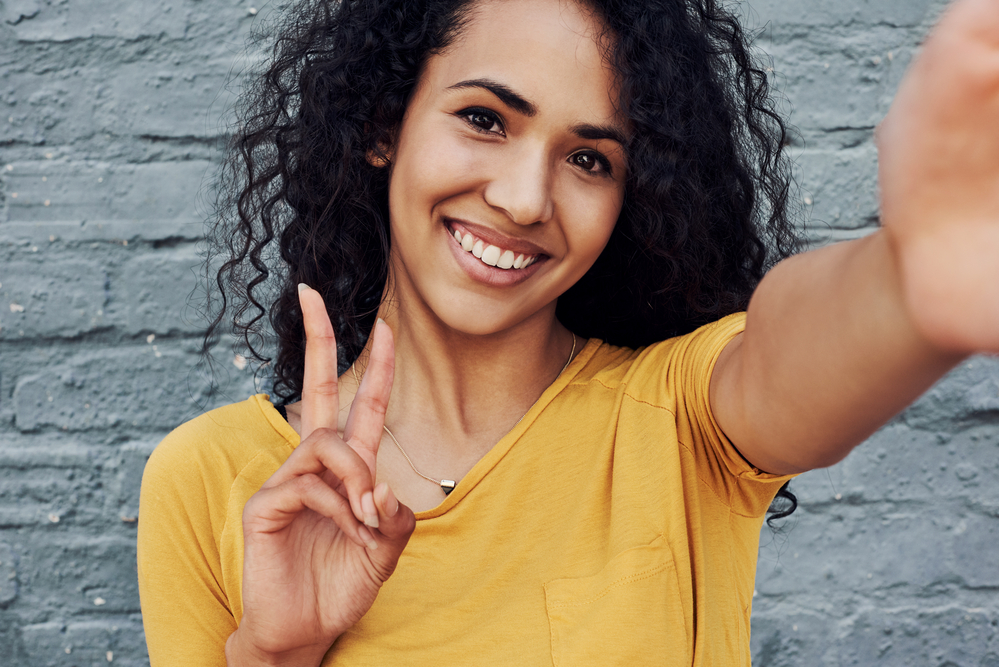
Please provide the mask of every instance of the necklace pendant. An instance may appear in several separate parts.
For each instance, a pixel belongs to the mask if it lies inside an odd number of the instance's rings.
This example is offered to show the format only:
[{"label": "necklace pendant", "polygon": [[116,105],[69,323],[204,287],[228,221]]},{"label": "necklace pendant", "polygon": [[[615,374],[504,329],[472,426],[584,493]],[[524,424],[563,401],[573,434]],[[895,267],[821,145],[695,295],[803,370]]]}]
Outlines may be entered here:
[{"label": "necklace pendant", "polygon": [[453,480],[449,480],[445,479],[440,481],[440,486],[446,496],[448,496],[454,489],[457,483]]}]

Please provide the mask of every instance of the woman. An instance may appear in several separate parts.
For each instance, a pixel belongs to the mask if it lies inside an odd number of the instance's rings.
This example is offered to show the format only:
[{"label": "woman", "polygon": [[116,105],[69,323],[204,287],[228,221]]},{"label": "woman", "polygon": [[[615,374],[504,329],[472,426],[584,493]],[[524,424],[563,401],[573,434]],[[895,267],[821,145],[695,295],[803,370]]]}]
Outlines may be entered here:
[{"label": "woman", "polygon": [[212,412],[179,428],[155,451],[144,476],[138,557],[143,611],[152,664],[421,664],[441,661],[483,664],[747,664],[751,597],[759,528],[771,500],[792,475],[837,461],[968,353],[999,349],[999,192],[999,142],[992,119],[999,91],[999,12],[989,0],[963,0],[952,8],[909,75],[880,134],[885,228],[864,239],[794,256],[758,280],[769,262],[765,239],[782,255],[788,242],[780,124],[768,110],[765,81],[747,58],[738,24],[710,2],[577,3],[570,0],[496,0],[395,4],[372,1],[301,5],[288,25],[237,141],[236,226],[222,228],[233,252],[218,279],[246,286],[234,317],[253,336],[261,284],[278,272],[277,295],[267,309],[279,339],[274,371],[283,414],[262,396]]}]

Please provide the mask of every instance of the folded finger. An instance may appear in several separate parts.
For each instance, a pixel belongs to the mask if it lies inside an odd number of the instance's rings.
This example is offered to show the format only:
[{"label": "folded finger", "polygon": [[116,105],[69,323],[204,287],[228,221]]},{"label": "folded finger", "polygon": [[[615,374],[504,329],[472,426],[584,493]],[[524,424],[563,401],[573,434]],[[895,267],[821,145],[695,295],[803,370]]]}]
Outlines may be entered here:
[{"label": "folded finger", "polygon": [[334,490],[316,474],[305,474],[273,487],[263,488],[248,500],[244,508],[243,523],[245,528],[262,533],[278,532],[286,527],[304,510],[309,509],[334,521],[346,536],[360,546],[375,549],[377,545],[368,529],[357,521],[346,499]]},{"label": "folded finger", "polygon": [[355,517],[359,520],[377,526],[377,515],[372,512],[365,512],[362,503],[362,496],[371,492],[372,486],[371,471],[367,462],[338,436],[334,429],[318,429],[302,442],[281,466],[264,484],[262,488],[274,488],[303,475],[323,475],[330,472],[343,487]]}]

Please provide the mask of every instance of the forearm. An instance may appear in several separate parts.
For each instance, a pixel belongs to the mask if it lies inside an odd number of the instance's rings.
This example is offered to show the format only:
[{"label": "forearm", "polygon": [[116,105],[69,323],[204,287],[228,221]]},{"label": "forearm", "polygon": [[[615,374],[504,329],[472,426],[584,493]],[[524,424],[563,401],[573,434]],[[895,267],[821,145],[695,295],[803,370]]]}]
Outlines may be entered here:
[{"label": "forearm", "polygon": [[722,428],[747,459],[759,468],[774,473],[797,472],[833,464],[911,402],[961,359],[961,354],[941,350],[919,331],[904,298],[895,253],[885,232],[880,231],[864,239],[835,245],[794,257],[777,266],[763,279],[750,304],[745,333],[726,350],[712,383],[712,404]]}]

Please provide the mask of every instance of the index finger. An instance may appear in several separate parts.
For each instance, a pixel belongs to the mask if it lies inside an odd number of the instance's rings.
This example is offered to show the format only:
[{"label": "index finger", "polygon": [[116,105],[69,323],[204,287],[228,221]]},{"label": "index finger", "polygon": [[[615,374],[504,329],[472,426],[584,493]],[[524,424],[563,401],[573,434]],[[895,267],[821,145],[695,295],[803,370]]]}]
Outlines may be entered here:
[{"label": "index finger", "polygon": [[339,413],[336,341],[332,325],[321,296],[317,291],[304,284],[299,284],[299,297],[306,336],[306,341],[301,414],[301,440],[306,439],[313,431],[322,428],[337,430]]}]

